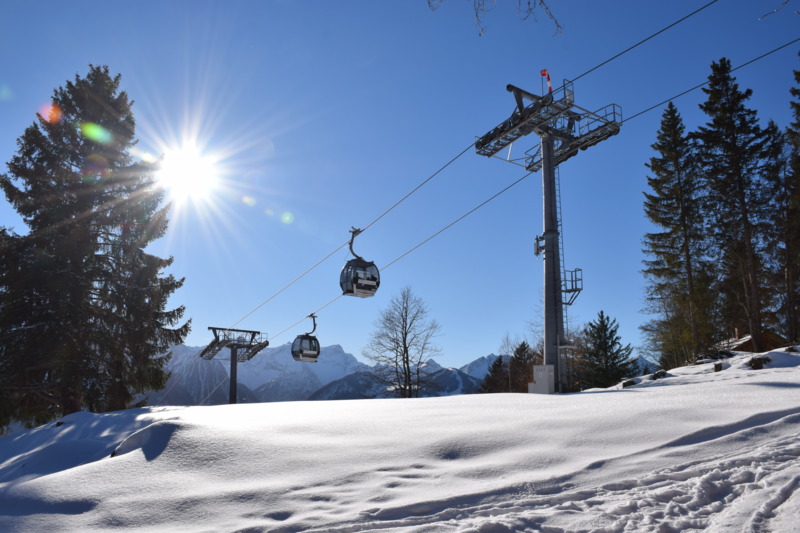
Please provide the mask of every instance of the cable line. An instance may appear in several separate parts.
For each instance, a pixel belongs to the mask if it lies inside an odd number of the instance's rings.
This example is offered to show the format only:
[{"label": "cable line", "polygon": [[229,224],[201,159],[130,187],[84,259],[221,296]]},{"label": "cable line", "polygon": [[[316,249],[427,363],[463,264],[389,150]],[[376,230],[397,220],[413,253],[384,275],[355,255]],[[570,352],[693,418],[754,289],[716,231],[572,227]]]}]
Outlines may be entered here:
[{"label": "cable line", "polygon": [[[293,280],[287,284],[274,294],[261,303],[252,310],[228,327],[229,330],[235,327],[235,326],[272,300],[314,269],[344,247],[348,245],[349,241],[344,243],[331,252]],[[155,405],[159,406],[178,382],[177,376]],[[195,363],[201,358],[195,357],[192,362],[181,370],[181,376],[190,370]],[[209,397],[224,381],[223,379],[209,394]],[[294,324],[293,327],[300,323],[302,320]]]},{"label": "cable line", "polygon": [[481,203],[439,230],[410,249],[398,257],[382,267],[382,269],[386,269],[395,263],[442,233],[476,211],[495,199],[530,176],[534,172],[528,172],[520,178]]},{"label": "cable line", "polygon": [[[210,392],[202,399],[198,405],[201,405],[207,401],[213,393],[223,385],[226,380],[231,378],[227,377],[221,380],[216,386],[212,388]],[[274,339],[285,333],[291,329],[295,327],[305,320],[309,316],[306,316],[270,338]],[[315,314],[324,309],[330,305],[343,296],[340,294],[327,303],[322,306],[311,314]],[[198,361],[198,358],[194,359]],[[214,360],[220,360],[215,358]]]},{"label": "cable line", "polygon": [[291,281],[274,294],[262,302],[249,312],[232,324],[228,329],[232,328],[254,313],[269,302],[313,270],[340,250],[348,245],[349,241],[342,244],[323,258],[309,268],[304,272]]},{"label": "cable line", "polygon": [[687,19],[705,9],[718,1],[719,0],[712,0],[712,1],[660,30],[646,38],[640,41],[605,61],[599,64],[575,78],[571,80],[573,82],[614,60],[637,47]]},{"label": "cable line", "polygon": [[[420,242],[393,260],[381,267],[383,271],[388,268],[411,253],[464,219],[495,199],[533,174],[533,172],[529,172],[510,184],[453,221]],[[304,317],[278,333],[272,337],[274,339],[303,322],[308,317]],[[343,296],[339,295],[330,301],[311,313],[316,314],[332,304]]]},{"label": "cable line", "polygon": [[[626,122],[661,106],[671,101],[687,94],[710,83],[706,81],[676,95],[635,114],[623,120],[622,123]],[[772,54],[780,50],[800,41],[800,37],[795,39],[759,56],[736,67],[731,69],[731,73],[747,66]]]},{"label": "cable line", "polygon": [[[387,209],[363,228],[361,233],[372,226],[447,168],[466,153],[474,146],[474,141],[439,168],[399,200]],[[285,285],[275,293],[263,301],[228,327],[228,329],[233,328],[279,295],[312,271],[343,248],[348,245],[350,241],[346,241],[295,278]],[[160,405],[178,381],[175,379],[172,384],[165,392],[156,405]],[[290,329],[296,326],[306,318],[304,318],[272,337],[272,339],[284,333]],[[197,360],[197,358],[180,372],[182,374],[188,371]],[[339,295],[319,309],[318,311],[323,309],[338,299]],[[209,393],[209,396],[224,382],[224,380]],[[204,401],[209,397],[205,397]]]},{"label": "cable line", "polygon": [[361,230],[362,232],[369,228],[413,194],[419,189],[430,181],[454,162],[462,156],[474,146],[474,142],[469,145],[456,156],[454,157],[443,166],[422,182],[416,187],[402,198],[383,213],[376,218]]},{"label": "cable line", "polygon": [[[470,143],[468,146],[429,176],[408,193],[364,227],[360,230],[362,232],[369,228],[398,206],[425,185],[433,179],[473,147],[475,143]],[[344,247],[348,245],[349,240],[338,247],[287,284],[274,294],[262,302],[253,309],[232,324],[229,328],[234,327],[248,317],[309,273]]]},{"label": "cable line", "polygon": [[[442,172],[474,146],[474,142],[471,143],[458,154],[452,158],[414,188],[408,193],[364,227],[361,231],[361,233],[372,226]],[[261,308],[305,276],[340,250],[350,243],[346,241],[301,274],[285,285],[279,290],[229,326],[229,329],[234,327]],[[272,336],[273,339],[281,335],[290,329],[294,328],[308,317],[304,317],[287,328]],[[224,383],[224,379],[212,389],[209,393],[200,403],[204,403],[210,396],[215,391]],[[314,314],[324,309],[340,298],[343,295],[339,295],[318,309]],[[166,391],[157,404],[160,404],[177,382],[177,378],[171,387]],[[196,359],[186,367],[182,373],[187,371],[198,360]]]},{"label": "cable line", "polygon": [[319,312],[323,310],[343,296],[341,293],[334,298],[308,315],[299,320],[293,324],[282,330],[276,334],[272,336],[272,339],[276,338],[283,334],[292,329],[301,323],[312,314],[315,315]]},{"label": "cable line", "polygon": [[213,388],[212,388],[210,392],[200,401],[198,405],[203,405],[218,388],[224,383],[226,379],[230,379],[228,378],[224,378]]}]

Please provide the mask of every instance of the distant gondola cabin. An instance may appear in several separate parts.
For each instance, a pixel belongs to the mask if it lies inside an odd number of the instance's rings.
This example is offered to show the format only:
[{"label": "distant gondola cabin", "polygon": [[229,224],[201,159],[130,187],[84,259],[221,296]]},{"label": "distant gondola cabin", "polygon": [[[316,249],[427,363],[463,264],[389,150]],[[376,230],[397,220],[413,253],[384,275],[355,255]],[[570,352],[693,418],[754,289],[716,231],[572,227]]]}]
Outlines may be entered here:
[{"label": "distant gondola cabin", "polygon": [[296,337],[291,348],[292,355],[295,361],[308,362],[316,362],[320,353],[320,347],[319,342],[315,336],[308,334],[304,334]]}]

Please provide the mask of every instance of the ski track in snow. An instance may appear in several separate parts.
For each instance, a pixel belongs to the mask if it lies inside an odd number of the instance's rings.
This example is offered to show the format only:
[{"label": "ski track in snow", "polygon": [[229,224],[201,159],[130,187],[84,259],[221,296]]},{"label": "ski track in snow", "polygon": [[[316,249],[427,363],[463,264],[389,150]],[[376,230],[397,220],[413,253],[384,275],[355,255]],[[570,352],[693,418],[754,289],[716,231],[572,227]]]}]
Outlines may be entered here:
[{"label": "ski track in snow", "polygon": [[[363,521],[338,525],[329,524],[323,529],[301,527],[304,531],[340,533],[382,531],[487,533],[535,532],[560,533],[604,533],[637,532],[673,533],[722,529],[746,532],[787,532],[796,530],[800,507],[800,432],[796,431],[800,414],[794,413],[764,424],[725,434],[703,430],[714,443],[713,452],[700,460],[678,462],[682,456],[698,456],[698,450],[679,449],[685,446],[673,443],[662,447],[660,459],[648,476],[603,482],[605,469],[618,473],[630,463],[632,472],[645,470],[636,456],[652,455],[653,451],[592,463],[576,474],[473,496],[473,503],[465,503],[469,498],[460,495],[455,501],[433,501],[386,509],[379,507],[363,512]],[[418,480],[426,475],[423,464],[409,469],[386,471],[383,486],[389,491],[408,479]],[[330,501],[330,492],[326,491],[328,503],[317,508],[321,512],[334,512],[340,501]],[[737,442],[759,440],[759,445],[737,452]],[[688,448],[709,447],[709,439],[691,443]],[[269,528],[275,532],[299,530],[297,522],[287,529]],[[304,497],[314,497],[312,488],[305,487]],[[786,512],[781,507],[791,501]]]}]

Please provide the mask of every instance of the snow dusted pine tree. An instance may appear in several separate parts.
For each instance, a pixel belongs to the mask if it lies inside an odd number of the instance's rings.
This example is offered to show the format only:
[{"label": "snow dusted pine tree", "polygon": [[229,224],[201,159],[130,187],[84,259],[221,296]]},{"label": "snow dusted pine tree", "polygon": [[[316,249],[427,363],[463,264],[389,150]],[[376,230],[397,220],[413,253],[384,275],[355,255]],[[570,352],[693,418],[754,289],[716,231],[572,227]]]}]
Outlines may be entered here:
[{"label": "snow dusted pine tree", "polygon": [[172,262],[144,252],[146,246],[166,231],[168,206],[161,206],[163,191],[156,187],[153,166],[132,162],[135,123],[127,93],[119,90],[120,76],[110,76],[108,68],[91,66],[86,77],[79,77],[54,91],[51,106],[19,137],[17,153],[8,164],[8,173],[0,176],[0,187],[28,228],[23,235],[4,230],[0,242],[3,260],[0,270],[0,336],[0,427],[14,419],[35,424],[79,410],[107,411],[128,407],[135,393],[164,386],[166,357],[156,355],[185,339],[190,327],[189,321],[177,326],[185,309],[164,310],[169,297],[184,281],[161,273]]}]

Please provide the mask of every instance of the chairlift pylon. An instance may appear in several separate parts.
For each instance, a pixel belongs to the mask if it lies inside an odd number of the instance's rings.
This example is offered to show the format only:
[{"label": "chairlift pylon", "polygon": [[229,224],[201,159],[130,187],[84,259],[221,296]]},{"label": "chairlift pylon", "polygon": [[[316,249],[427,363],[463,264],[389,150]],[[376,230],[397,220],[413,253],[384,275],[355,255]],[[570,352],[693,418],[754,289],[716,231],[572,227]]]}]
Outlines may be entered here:
[{"label": "chairlift pylon", "polygon": [[312,314],[307,317],[313,319],[313,329],[308,333],[299,335],[295,338],[291,348],[292,355],[295,361],[304,362],[316,362],[320,353],[320,347],[319,342],[316,337],[312,335],[316,329],[316,315]]},{"label": "chairlift pylon", "polygon": [[354,258],[349,260],[343,268],[340,274],[340,286],[344,295],[360,297],[364,298],[374,296],[380,284],[380,274],[378,268],[373,262],[365,260],[353,251],[353,243],[356,236],[360,234],[362,230],[353,227],[351,230],[351,239],[349,245],[350,251]]}]

